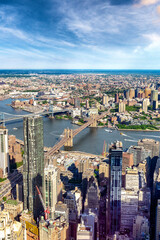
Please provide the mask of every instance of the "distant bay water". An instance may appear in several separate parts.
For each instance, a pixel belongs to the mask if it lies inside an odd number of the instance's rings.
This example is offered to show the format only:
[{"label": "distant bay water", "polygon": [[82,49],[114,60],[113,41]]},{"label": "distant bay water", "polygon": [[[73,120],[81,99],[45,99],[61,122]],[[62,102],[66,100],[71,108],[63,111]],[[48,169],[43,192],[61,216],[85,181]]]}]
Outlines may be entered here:
[{"label": "distant bay water", "polygon": [[126,75],[130,74],[137,75],[152,75],[159,76],[160,74],[160,70],[114,70],[96,69],[43,69],[36,70],[36,69],[25,70],[21,69],[22,70],[0,70],[0,76],[4,77],[13,76],[31,75],[38,74],[58,75],[67,74],[97,74],[116,75]]}]

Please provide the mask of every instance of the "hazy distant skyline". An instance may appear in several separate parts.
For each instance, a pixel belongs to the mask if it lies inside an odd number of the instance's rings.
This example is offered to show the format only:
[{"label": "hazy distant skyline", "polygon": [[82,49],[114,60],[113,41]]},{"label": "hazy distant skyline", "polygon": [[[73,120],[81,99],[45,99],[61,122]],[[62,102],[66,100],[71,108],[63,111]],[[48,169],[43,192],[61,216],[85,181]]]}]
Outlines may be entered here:
[{"label": "hazy distant skyline", "polygon": [[160,0],[33,0],[0,0],[0,69],[82,69],[160,69]]}]

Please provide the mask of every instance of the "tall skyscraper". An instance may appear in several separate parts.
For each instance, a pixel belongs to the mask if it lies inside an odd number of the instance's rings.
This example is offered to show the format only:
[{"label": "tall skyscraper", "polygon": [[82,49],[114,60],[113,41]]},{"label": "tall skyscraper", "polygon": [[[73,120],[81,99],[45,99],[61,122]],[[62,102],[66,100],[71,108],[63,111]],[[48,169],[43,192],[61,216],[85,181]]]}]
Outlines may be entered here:
[{"label": "tall skyscraper", "polygon": [[156,101],[158,101],[158,90],[152,90],[151,93],[151,102]]},{"label": "tall skyscraper", "polygon": [[158,199],[158,202],[156,210],[156,228],[155,239],[158,240],[160,239],[160,199]]},{"label": "tall skyscraper", "polygon": [[142,103],[142,109],[146,114],[148,110],[148,99],[145,98]]},{"label": "tall skyscraper", "polygon": [[36,186],[38,187],[42,194],[43,192],[43,187],[44,165],[44,161],[43,140],[43,122],[41,117],[37,116],[33,117],[25,117],[24,120],[24,154],[23,173],[24,195],[24,209],[29,209],[27,210],[32,211],[35,219],[39,216],[40,213],[43,209],[39,197],[37,193]]},{"label": "tall skyscraper", "polygon": [[10,172],[9,165],[9,160],[8,143],[8,130],[6,128],[2,126],[0,129],[0,163],[1,177],[3,178],[7,177],[9,172]]},{"label": "tall skyscraper", "polygon": [[129,91],[129,97],[130,99],[135,98],[135,91],[132,87]]},{"label": "tall skyscraper", "polygon": [[117,92],[115,95],[115,103],[118,103],[119,101],[119,94]]},{"label": "tall skyscraper", "polygon": [[108,96],[105,94],[104,94],[102,99],[103,105],[108,105]]},{"label": "tall skyscraper", "polygon": [[125,112],[125,103],[121,100],[118,105],[118,111],[119,113],[124,112]]},{"label": "tall skyscraper", "polygon": [[109,226],[110,226],[109,230],[110,234],[114,234],[115,232],[120,230],[121,214],[121,195],[122,175],[122,152],[123,154],[122,147],[122,143],[118,141],[111,146],[110,147],[109,151],[110,169],[110,178],[109,183],[110,181],[109,188]]},{"label": "tall skyscraper", "polygon": [[52,165],[50,165],[44,169],[44,198],[45,206],[49,208],[50,212],[50,217],[53,218],[54,218],[55,204],[56,206],[57,200],[57,168]]}]

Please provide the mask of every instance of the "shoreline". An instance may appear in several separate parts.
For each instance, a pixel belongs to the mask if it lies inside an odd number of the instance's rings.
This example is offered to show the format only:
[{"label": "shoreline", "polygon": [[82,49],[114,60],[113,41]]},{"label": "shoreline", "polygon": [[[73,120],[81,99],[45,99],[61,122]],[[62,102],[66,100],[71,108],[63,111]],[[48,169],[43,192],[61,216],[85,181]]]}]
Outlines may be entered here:
[{"label": "shoreline", "polygon": [[137,131],[144,132],[160,132],[160,130],[151,130],[147,129],[149,130],[135,129],[116,129],[119,131],[132,131],[139,132]]}]

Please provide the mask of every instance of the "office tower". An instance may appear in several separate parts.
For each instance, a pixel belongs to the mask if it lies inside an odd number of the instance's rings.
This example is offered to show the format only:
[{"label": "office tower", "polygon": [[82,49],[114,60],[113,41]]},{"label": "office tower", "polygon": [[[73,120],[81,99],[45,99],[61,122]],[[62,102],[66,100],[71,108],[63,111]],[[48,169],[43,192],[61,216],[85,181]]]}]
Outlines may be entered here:
[{"label": "office tower", "polygon": [[129,99],[129,90],[125,90],[124,95],[126,99]]},{"label": "office tower", "polygon": [[105,94],[104,93],[102,101],[103,105],[108,105],[108,96]]},{"label": "office tower", "polygon": [[129,97],[130,99],[135,98],[135,91],[132,87],[129,91]]},{"label": "office tower", "polygon": [[6,178],[8,175],[10,171],[9,164],[9,158],[8,141],[8,131],[5,127],[1,126],[0,131],[0,166],[1,174],[0,174],[2,178]]},{"label": "office tower", "polygon": [[80,106],[80,99],[79,98],[75,98],[74,101],[74,106],[75,108],[79,108]]},{"label": "office tower", "polygon": [[122,187],[121,192],[121,230],[124,231],[132,233],[133,225],[133,220],[136,216],[138,212],[138,193],[133,190],[123,189]]},{"label": "office tower", "polygon": [[116,233],[115,232],[120,230],[121,214],[121,195],[122,175],[122,143],[118,141],[111,145],[109,150],[110,170],[109,189],[109,226],[110,224],[109,232],[112,234]]},{"label": "office tower", "polygon": [[148,99],[144,99],[142,103],[142,109],[146,114],[148,110]]},{"label": "office tower", "polygon": [[132,153],[124,152],[123,151],[123,156],[122,167],[122,171],[125,171],[127,167],[130,167],[134,165],[133,158],[133,154]]},{"label": "office tower", "polygon": [[86,103],[86,109],[89,109],[90,108],[89,101],[87,98]]},{"label": "office tower", "polygon": [[94,213],[90,212],[88,213],[86,213],[82,214],[81,219],[81,223],[78,224],[77,233],[77,238],[75,239],[80,240],[84,240],[84,239],[88,240],[92,240],[97,239],[97,217]]},{"label": "office tower", "polygon": [[140,88],[136,88],[135,92],[135,96],[137,99],[138,95],[138,94],[140,90]]},{"label": "office tower", "polygon": [[101,178],[105,178],[109,179],[109,164],[105,163],[107,162],[102,162],[99,166],[99,177]]},{"label": "office tower", "polygon": [[44,170],[44,201],[46,208],[48,208],[50,212],[49,216],[52,218],[54,218],[55,204],[56,206],[57,200],[57,168],[52,165],[48,165]]},{"label": "office tower", "polygon": [[97,186],[96,182],[95,183],[94,181],[88,189],[87,194],[86,201],[85,205],[87,206],[87,208],[93,209],[91,208],[95,209],[98,209],[99,207],[99,193],[98,184]]},{"label": "office tower", "polygon": [[[145,216],[143,216],[138,215],[134,218],[133,223],[133,240],[137,240],[150,239],[149,228],[150,230],[149,221]],[[156,240],[160,239],[158,238],[156,238]]]},{"label": "office tower", "polygon": [[76,190],[68,191],[66,197],[64,199],[64,203],[68,205],[67,206],[69,210],[69,220],[73,222],[75,222],[79,219],[82,208],[82,200],[81,191],[77,188],[74,189]]},{"label": "office tower", "polygon": [[148,150],[146,151],[150,150],[151,152],[151,158],[156,157],[160,156],[159,155],[159,149],[160,145],[159,141],[156,141],[152,139],[142,139],[138,141],[138,146],[143,146],[145,150]]},{"label": "office tower", "polygon": [[158,90],[152,90],[151,93],[151,102],[156,101],[158,101]]},{"label": "office tower", "polygon": [[119,113],[124,112],[125,112],[125,103],[122,101],[120,101],[118,105],[118,111]]},{"label": "office tower", "polygon": [[153,110],[157,110],[158,108],[158,101],[153,101]]},{"label": "office tower", "polygon": [[128,190],[133,190],[137,192],[139,189],[139,173],[137,168],[128,168],[126,169],[125,184],[125,189]]},{"label": "office tower", "polygon": [[156,210],[156,231],[155,236],[156,234],[155,239],[158,240],[160,239],[160,199],[158,199],[158,202]]},{"label": "office tower", "polygon": [[115,103],[118,103],[119,101],[119,94],[117,92],[115,95]]},{"label": "office tower", "polygon": [[144,148],[144,146],[142,145],[140,146],[130,146],[128,150],[128,152],[133,154],[133,162],[134,166],[136,166],[141,162],[142,162],[148,158],[150,155],[151,157],[151,150],[148,149],[148,150]]},{"label": "office tower", "polygon": [[148,96],[151,95],[151,89],[148,87],[146,87],[145,90],[145,98],[146,98],[150,97]]},{"label": "office tower", "polygon": [[33,213],[35,220],[39,215],[41,210],[43,211],[42,205],[40,201],[39,196],[37,193],[36,186],[38,187],[42,194],[43,194],[43,187],[44,165],[44,161],[43,140],[43,122],[41,117],[37,116],[33,117],[25,117],[24,120],[24,153],[23,174],[24,198],[24,209],[27,209]]}]

